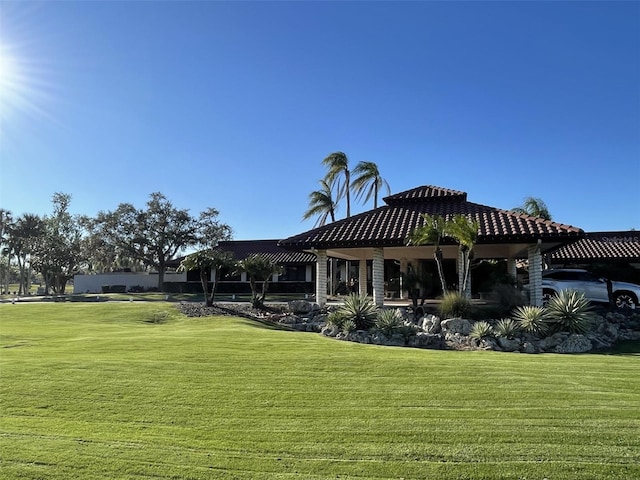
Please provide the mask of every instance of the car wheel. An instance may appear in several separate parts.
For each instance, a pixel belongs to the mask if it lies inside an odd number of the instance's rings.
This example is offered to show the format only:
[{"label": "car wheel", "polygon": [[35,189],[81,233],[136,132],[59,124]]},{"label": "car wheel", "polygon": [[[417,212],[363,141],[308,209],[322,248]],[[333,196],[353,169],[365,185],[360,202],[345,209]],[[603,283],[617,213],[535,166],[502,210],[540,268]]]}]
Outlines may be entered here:
[{"label": "car wheel", "polygon": [[637,298],[632,293],[626,292],[619,292],[614,295],[614,302],[618,308],[629,308],[633,309],[638,302]]}]

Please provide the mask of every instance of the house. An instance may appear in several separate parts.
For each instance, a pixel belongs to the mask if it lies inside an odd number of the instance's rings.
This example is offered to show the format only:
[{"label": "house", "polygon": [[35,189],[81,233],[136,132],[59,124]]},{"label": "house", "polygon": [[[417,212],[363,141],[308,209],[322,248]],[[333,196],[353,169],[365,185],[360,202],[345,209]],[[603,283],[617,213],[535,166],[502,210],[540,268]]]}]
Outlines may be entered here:
[{"label": "house", "polygon": [[[406,239],[414,229],[424,224],[423,214],[438,215],[449,218],[459,213],[479,222],[479,236],[474,250],[476,259],[503,259],[507,262],[509,274],[516,278],[516,260],[528,259],[531,304],[542,305],[542,291],[541,280],[543,255],[581,239],[585,235],[582,229],[530,216],[467,201],[467,193],[435,186],[425,185],[384,198],[385,205],[281,240],[278,245],[292,251],[312,253],[316,255],[316,300],[321,306],[327,302],[327,259],[331,257],[341,259],[355,265],[360,293],[367,293],[368,278],[372,278],[372,294],[374,302],[380,306],[384,305],[386,272],[385,265],[397,264],[400,273],[406,273],[409,268],[427,264],[433,257],[435,248],[431,246],[407,246]],[[462,282],[462,251],[456,243],[445,240],[441,247],[445,261],[454,264],[458,283]]]}]

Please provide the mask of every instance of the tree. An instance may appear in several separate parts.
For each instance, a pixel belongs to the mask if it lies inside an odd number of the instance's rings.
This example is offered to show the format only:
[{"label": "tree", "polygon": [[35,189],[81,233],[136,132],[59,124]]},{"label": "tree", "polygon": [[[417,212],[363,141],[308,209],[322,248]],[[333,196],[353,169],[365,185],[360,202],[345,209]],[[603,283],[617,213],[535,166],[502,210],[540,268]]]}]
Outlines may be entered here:
[{"label": "tree", "polygon": [[[252,255],[237,263],[238,270],[245,272],[249,278],[252,295],[251,303],[255,307],[261,308],[263,306],[267,291],[269,282],[273,274],[281,274],[282,268],[266,257],[259,255]],[[258,292],[257,282],[262,282],[262,291]]]},{"label": "tree", "polygon": [[6,255],[6,264],[3,264],[2,268],[3,274],[0,280],[0,291],[9,291],[9,273],[11,269],[11,257],[9,245],[10,232],[13,227],[14,223],[12,212],[6,209],[0,208],[0,255],[3,259]]},{"label": "tree", "polygon": [[422,226],[418,227],[411,232],[407,240],[407,244],[412,245],[435,245],[434,256],[441,285],[444,294],[448,293],[447,287],[442,264],[443,260],[442,250],[440,248],[440,244],[446,233],[446,226],[447,224],[446,219],[438,215],[434,215],[422,214],[424,222]]},{"label": "tree", "polygon": [[[220,250],[203,250],[187,256],[181,262],[178,271],[183,271],[198,270],[205,300],[206,306],[212,306],[215,296],[215,294],[222,270],[226,268],[233,268],[235,261],[232,253]],[[213,272],[214,276],[212,289],[210,296],[208,293],[208,276],[209,272]]]},{"label": "tree", "polygon": [[57,294],[64,294],[68,282],[75,274],[79,272],[86,259],[85,251],[83,247],[84,231],[81,217],[71,215],[69,208],[72,198],[70,194],[57,192],[52,196],[53,211],[52,215],[44,217],[42,221],[42,233],[36,245],[33,257],[33,267],[43,275],[47,295],[50,288]]},{"label": "tree", "polygon": [[[350,174],[347,155],[342,152],[334,152],[325,158],[322,162],[328,169],[325,179],[326,183],[331,186],[336,185],[337,191],[337,199],[340,200],[344,196],[346,199],[346,217],[350,217],[350,192],[351,188],[350,181]],[[342,181],[341,177],[344,177]]]},{"label": "tree", "polygon": [[323,179],[320,182],[322,189],[314,191],[309,195],[309,208],[303,216],[304,220],[317,216],[319,216],[314,226],[321,226],[326,224],[327,218],[331,217],[331,222],[335,222],[335,210],[337,206],[332,197],[331,187],[327,181]]},{"label": "tree", "polygon": [[8,246],[9,255],[15,256],[17,262],[19,273],[19,285],[18,294],[27,294],[30,288],[31,266],[32,255],[36,249],[36,246],[40,237],[43,233],[44,228],[43,221],[38,215],[26,213],[19,217],[9,231]]},{"label": "tree", "polygon": [[380,190],[386,187],[387,194],[390,194],[390,187],[388,183],[380,174],[377,163],[364,161],[358,163],[353,172],[356,177],[352,182],[351,186],[355,193],[358,200],[364,196],[365,203],[373,197],[373,209],[377,208],[378,195]]},{"label": "tree", "polygon": [[115,211],[109,212],[100,212],[94,222],[94,231],[102,237],[108,243],[116,247],[118,254],[141,262],[148,267],[156,269],[158,273],[158,289],[162,291],[166,263],[173,258],[179,252],[198,243],[198,222],[189,213],[187,209],[177,209],[161,192],[153,192],[144,209],[136,209],[131,203],[121,203]]},{"label": "tree", "polygon": [[[181,262],[178,271],[198,270],[205,300],[206,306],[212,306],[222,270],[226,268],[234,268],[235,262],[232,253],[217,249],[219,241],[231,239],[232,235],[231,227],[218,221],[219,212],[213,208],[209,208],[201,213],[197,225],[196,242],[205,249],[187,256]],[[208,293],[209,272],[214,272],[213,284],[211,294]]]},{"label": "tree", "polygon": [[541,218],[545,220],[552,220],[552,217],[547,206],[543,200],[539,198],[532,197],[528,197],[524,199],[523,205],[512,209],[512,212],[521,214],[525,214]]},{"label": "tree", "polygon": [[473,257],[473,249],[478,239],[479,223],[475,220],[462,215],[456,215],[445,224],[445,234],[455,239],[462,249],[464,258],[463,275],[463,281],[459,288],[459,293],[465,297],[467,293],[467,287],[469,278],[471,261]]}]

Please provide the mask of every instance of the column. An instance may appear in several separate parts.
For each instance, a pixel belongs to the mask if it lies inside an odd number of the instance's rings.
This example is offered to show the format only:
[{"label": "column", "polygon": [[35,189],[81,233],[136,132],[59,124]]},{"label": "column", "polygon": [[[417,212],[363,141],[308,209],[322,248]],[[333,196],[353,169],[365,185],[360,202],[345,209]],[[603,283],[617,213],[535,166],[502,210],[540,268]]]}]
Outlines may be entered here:
[{"label": "column", "polygon": [[542,258],[539,244],[538,244],[528,246],[529,281],[530,304],[536,306],[542,306],[543,302],[542,295]]},{"label": "column", "polygon": [[406,299],[404,282],[403,277],[407,274],[408,268],[408,262],[407,258],[401,258],[400,261],[400,294],[399,298],[402,299]]},{"label": "column", "polygon": [[359,291],[360,295],[367,295],[367,285],[368,281],[367,272],[367,262],[364,258],[359,260],[359,272],[358,270],[359,275],[358,279],[359,287]]},{"label": "column", "polygon": [[327,299],[327,254],[326,250],[319,250],[316,254],[317,259],[316,264],[316,303],[322,307],[326,305]]},{"label": "column", "polygon": [[507,273],[513,280],[513,281],[517,283],[517,266],[516,261],[517,260],[509,258],[511,259],[507,259]]},{"label": "column", "polygon": [[384,303],[384,253],[383,248],[373,248],[373,270],[372,274],[373,278],[373,300],[377,307],[382,307]]}]

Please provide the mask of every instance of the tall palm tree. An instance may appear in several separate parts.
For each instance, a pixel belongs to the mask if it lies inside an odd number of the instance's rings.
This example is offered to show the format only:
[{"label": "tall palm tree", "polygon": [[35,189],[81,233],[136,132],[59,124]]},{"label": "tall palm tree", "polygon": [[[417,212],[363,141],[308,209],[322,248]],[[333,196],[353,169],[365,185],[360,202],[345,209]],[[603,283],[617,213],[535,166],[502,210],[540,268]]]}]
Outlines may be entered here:
[{"label": "tall palm tree", "polygon": [[0,291],[4,290],[8,292],[9,288],[9,274],[11,262],[11,249],[9,246],[9,242],[11,230],[14,226],[14,222],[12,212],[6,209],[0,208],[0,256],[6,255],[7,259],[6,270],[4,278],[4,285],[0,283]]},{"label": "tall palm tree", "polygon": [[378,193],[381,189],[386,187],[387,194],[390,194],[390,187],[387,181],[381,177],[377,164],[373,162],[363,161],[358,163],[353,172],[356,177],[353,181],[351,186],[356,194],[356,198],[359,199],[364,196],[365,204],[373,196],[373,209],[377,208]]},{"label": "tall palm tree", "polygon": [[547,206],[543,200],[539,198],[532,197],[528,197],[524,199],[523,205],[512,209],[512,212],[521,214],[525,214],[538,217],[547,220],[552,220],[552,217]]},{"label": "tall palm tree", "polygon": [[322,189],[314,191],[309,194],[309,209],[303,214],[303,219],[306,220],[312,217],[319,216],[314,226],[323,226],[329,217],[331,218],[331,222],[335,222],[335,210],[337,206],[336,202],[334,202],[330,185],[326,180],[320,180],[321,188]]},{"label": "tall palm tree", "polygon": [[477,241],[479,232],[479,224],[475,219],[471,219],[463,215],[457,215],[447,222],[445,229],[447,235],[455,239],[461,247],[464,255],[463,280],[462,285],[460,285],[460,293],[465,297],[467,293],[467,288],[470,271],[470,266],[473,255],[473,249]]},{"label": "tall palm tree", "polygon": [[[350,172],[348,163],[348,159],[345,153],[341,152],[334,152],[325,158],[322,162],[328,169],[325,179],[328,185],[333,186],[337,181],[337,198],[338,200],[345,196],[346,200],[346,217],[350,217]],[[344,176],[343,180],[340,179]]]}]

